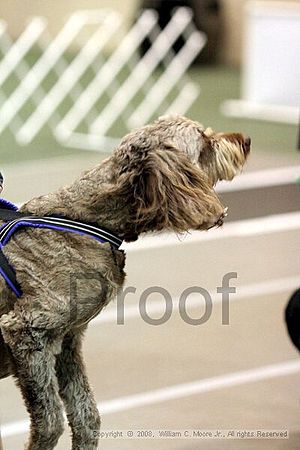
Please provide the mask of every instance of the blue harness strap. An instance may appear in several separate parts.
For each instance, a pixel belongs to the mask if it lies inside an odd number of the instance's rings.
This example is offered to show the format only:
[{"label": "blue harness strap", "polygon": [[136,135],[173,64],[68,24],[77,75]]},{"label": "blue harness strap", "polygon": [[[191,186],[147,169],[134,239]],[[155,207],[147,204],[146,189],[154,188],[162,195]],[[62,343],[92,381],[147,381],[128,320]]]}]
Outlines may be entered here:
[{"label": "blue harness strap", "polygon": [[20,213],[14,205],[4,200],[0,199],[0,219],[6,222],[0,229],[0,275],[2,275],[8,285],[18,298],[22,296],[22,290],[16,278],[15,272],[2,252],[2,248],[7,244],[14,233],[20,229],[25,227],[44,228],[59,231],[66,231],[93,238],[102,243],[110,243],[115,249],[119,249],[123,241],[119,236],[95,224],[91,224],[77,221],[64,217],[58,216],[52,216],[38,217]]},{"label": "blue harness strap", "polygon": [[0,228],[0,247],[5,246],[13,234],[19,229],[24,227],[45,228],[60,231],[67,231],[86,236],[92,237],[102,243],[108,242],[118,249],[122,243],[122,240],[116,235],[102,228],[85,223],[65,218],[52,216],[38,217],[24,216],[7,223]]}]

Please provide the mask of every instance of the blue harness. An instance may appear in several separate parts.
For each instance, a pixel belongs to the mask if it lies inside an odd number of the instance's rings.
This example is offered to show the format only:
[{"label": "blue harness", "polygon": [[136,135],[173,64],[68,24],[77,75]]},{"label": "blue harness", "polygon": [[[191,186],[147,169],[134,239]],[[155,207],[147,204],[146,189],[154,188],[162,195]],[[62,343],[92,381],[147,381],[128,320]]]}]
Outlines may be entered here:
[{"label": "blue harness", "polygon": [[17,231],[25,227],[42,228],[50,229],[58,231],[66,231],[93,238],[102,243],[110,243],[114,249],[119,249],[123,241],[119,236],[95,224],[91,224],[77,221],[61,216],[51,216],[39,217],[22,213],[19,212],[16,206],[6,200],[0,199],[0,219],[6,222],[0,229],[0,272],[7,284],[18,298],[22,296],[22,290],[16,278],[16,273],[1,250],[9,241],[13,234]]}]

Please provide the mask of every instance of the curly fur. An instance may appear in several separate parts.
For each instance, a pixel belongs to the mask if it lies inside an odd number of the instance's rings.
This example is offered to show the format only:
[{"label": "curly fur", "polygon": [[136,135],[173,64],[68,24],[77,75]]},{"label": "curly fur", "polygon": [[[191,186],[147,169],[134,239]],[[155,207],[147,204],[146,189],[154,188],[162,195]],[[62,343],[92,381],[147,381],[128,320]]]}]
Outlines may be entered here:
[{"label": "curly fur", "polygon": [[[24,295],[17,300],[1,278],[0,283],[0,378],[13,373],[20,388],[31,419],[31,429],[27,450],[50,450],[54,448],[63,430],[63,402],[72,432],[72,450],[96,450],[98,441],[93,431],[100,428],[100,417],[86,375],[81,353],[82,336],[88,322],[99,313],[117,293],[124,283],[125,256],[123,252],[114,250],[107,244],[100,244],[92,239],[64,232],[35,229],[24,229],[16,234],[3,250],[15,270]],[[216,181],[231,178],[242,169],[250,148],[249,140],[240,134],[216,134],[210,129],[205,130],[200,124],[180,116],[167,116],[126,136],[111,157],[83,175],[72,184],[48,195],[32,199],[20,210],[40,216],[54,213],[89,222],[95,222],[117,233],[129,242],[137,239],[141,233],[165,230],[172,230],[179,233],[191,229],[204,230],[223,223],[224,210],[214,190]]]}]

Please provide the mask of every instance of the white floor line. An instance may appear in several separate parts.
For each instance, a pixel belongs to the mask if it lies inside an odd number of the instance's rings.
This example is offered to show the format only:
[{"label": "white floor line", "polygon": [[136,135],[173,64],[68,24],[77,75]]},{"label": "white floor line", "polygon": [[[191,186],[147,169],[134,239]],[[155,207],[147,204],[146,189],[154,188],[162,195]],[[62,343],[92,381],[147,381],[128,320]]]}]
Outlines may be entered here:
[{"label": "white floor line", "polygon": [[[218,193],[239,191],[253,189],[293,184],[300,178],[300,165],[291,166],[246,172],[237,176],[231,181],[222,181],[217,184],[216,190]],[[2,165],[2,172],[8,174],[7,177],[14,175],[15,177],[19,171],[21,175],[30,173],[34,176],[35,173],[40,174],[45,170],[45,166],[47,166],[47,173],[51,172],[55,173],[57,178],[57,172],[64,173],[66,163],[69,170],[72,166],[72,161],[76,173],[77,173],[78,161],[81,162],[83,155],[76,156],[74,161],[74,155],[62,155],[62,156],[41,160],[30,161],[21,162],[12,164]],[[93,162],[85,167],[90,168]],[[23,202],[15,202],[20,205]]]},{"label": "white floor line", "polygon": [[286,167],[269,169],[243,173],[242,175],[235,178],[230,182],[223,181],[217,184],[216,191],[221,193],[222,192],[228,192],[241,190],[245,190],[269,187],[279,186],[289,184],[293,184],[300,179],[300,165],[296,166],[288,166]]},{"label": "white floor line", "polygon": [[[181,384],[174,385],[159,389],[118,398],[102,402],[97,405],[102,415],[114,414],[132,409],[170,401],[217,390],[265,380],[277,377],[292,375],[300,371],[300,360],[297,359],[241,371]],[[28,420],[14,422],[5,424],[1,426],[1,434],[3,438],[19,435],[28,432],[29,424]]]},{"label": "white floor line", "polygon": [[[243,300],[262,296],[288,293],[300,287],[300,275],[290,277],[278,278],[242,286],[237,286],[235,294],[230,294],[230,304],[234,301]],[[106,323],[112,323],[117,324],[117,303],[115,302],[90,322],[91,326],[100,325]],[[160,300],[152,300],[147,303],[147,312],[150,317],[158,317],[164,313],[166,307],[165,302],[162,297]],[[141,318],[140,314],[139,305],[137,301],[128,305],[125,300],[125,308],[124,318],[125,324],[128,319]],[[197,294],[194,294],[187,300],[188,310],[200,308],[203,303],[203,298]],[[222,299],[222,295],[210,292],[213,304],[221,303]],[[179,297],[172,298],[173,311],[174,313],[178,312]],[[138,291],[134,296],[138,297],[139,293]],[[234,279],[231,284],[234,286]],[[130,294],[132,299],[133,294]]]},{"label": "white floor line", "polygon": [[210,392],[216,390],[264,380],[276,377],[294,374],[300,371],[300,360],[297,359],[269,365],[247,370],[235,372],[210,378],[202,379],[192,382],[180,384],[129,396],[122,397],[118,399],[108,401],[98,404],[99,410],[104,414],[111,414],[129,410],[135,408],[173,400],[183,398],[194,395]]},{"label": "white floor line", "polygon": [[[142,235],[137,241],[129,243],[123,243],[121,248],[129,254],[133,252],[150,249],[164,248],[171,246],[207,241],[221,240],[222,239],[243,237],[296,230],[300,230],[300,212],[292,212],[287,213],[265,216],[257,218],[242,220],[238,220],[231,222],[224,223],[223,227],[213,229],[206,231],[190,231],[182,235],[177,235],[172,232],[165,232]],[[17,204],[18,208],[22,205]]]},{"label": "white floor line", "polygon": [[209,230],[210,231],[192,231],[182,236],[178,236],[173,233],[164,233],[149,235],[140,238],[135,242],[122,244],[122,248],[128,253],[149,249],[153,249],[192,243],[230,238],[247,237],[257,235],[262,235],[270,233],[285,232],[295,230],[300,230],[300,211],[280,214],[251,219],[241,220],[225,223],[223,227]]}]

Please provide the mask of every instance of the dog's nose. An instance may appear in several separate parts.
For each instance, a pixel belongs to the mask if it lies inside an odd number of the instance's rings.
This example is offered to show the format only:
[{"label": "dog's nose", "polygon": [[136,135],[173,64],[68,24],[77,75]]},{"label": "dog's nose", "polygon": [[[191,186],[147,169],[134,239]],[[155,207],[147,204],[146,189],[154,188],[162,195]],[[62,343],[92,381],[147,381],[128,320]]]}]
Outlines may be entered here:
[{"label": "dog's nose", "polygon": [[245,153],[249,153],[250,151],[251,142],[251,138],[248,136],[244,138],[244,149]]}]

